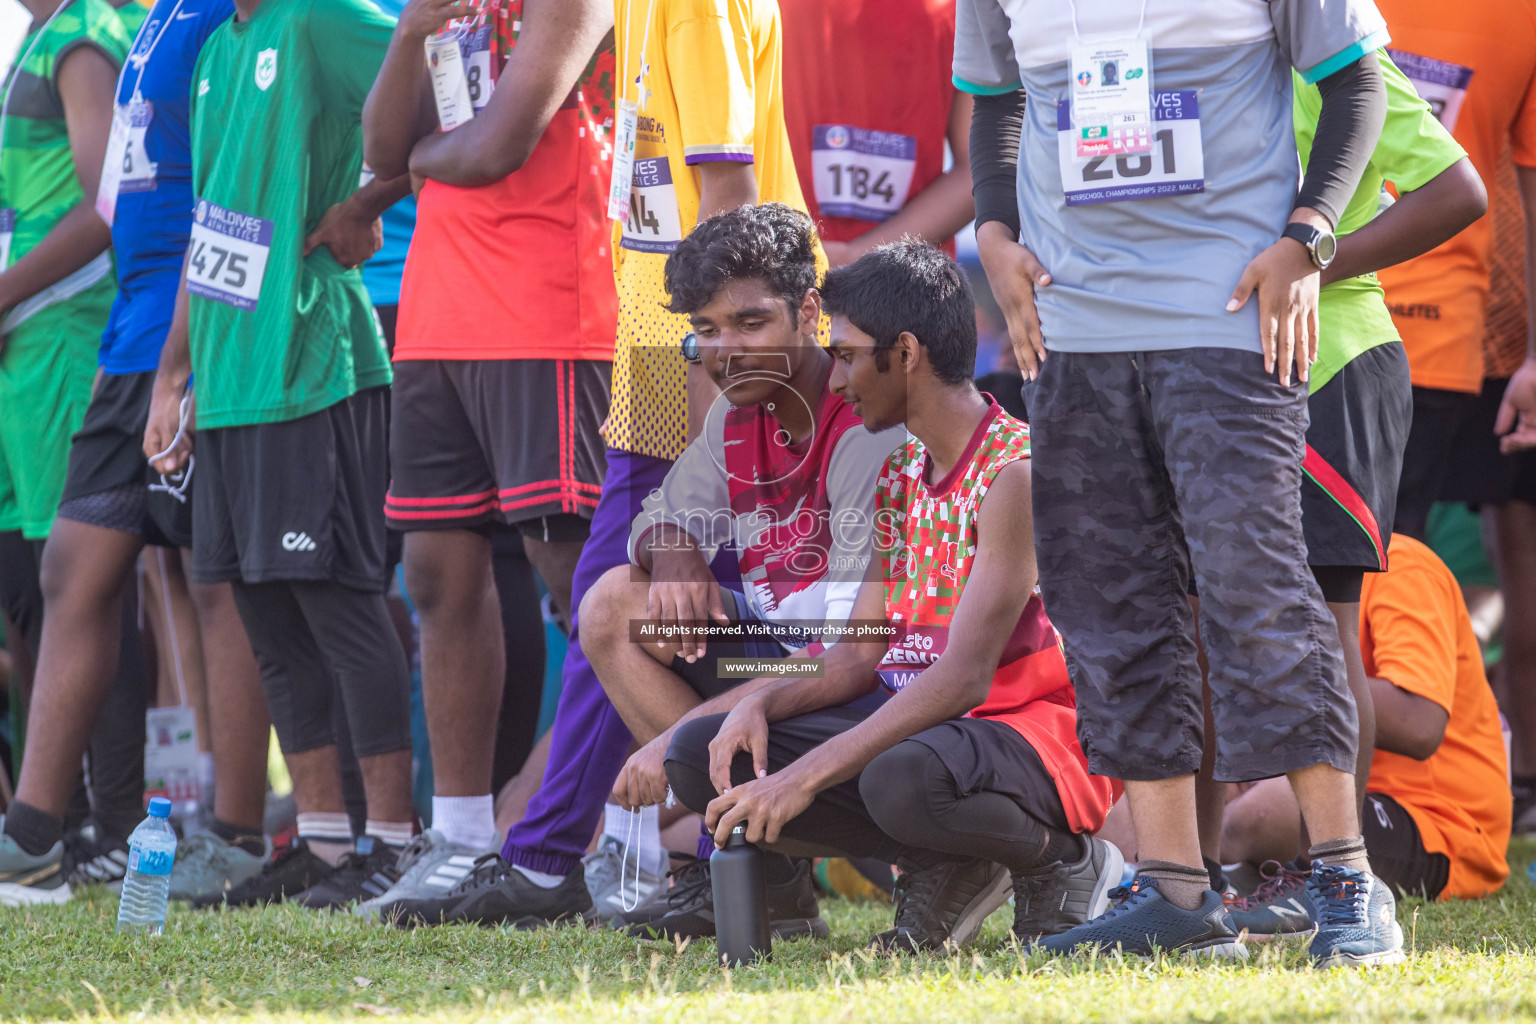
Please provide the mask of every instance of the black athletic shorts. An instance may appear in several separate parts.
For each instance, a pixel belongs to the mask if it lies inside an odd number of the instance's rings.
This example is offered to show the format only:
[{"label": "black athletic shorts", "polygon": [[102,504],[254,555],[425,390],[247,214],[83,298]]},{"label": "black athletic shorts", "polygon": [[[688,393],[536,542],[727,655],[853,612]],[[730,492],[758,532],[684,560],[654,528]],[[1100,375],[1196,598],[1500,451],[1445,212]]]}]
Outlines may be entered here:
[{"label": "black athletic shorts", "polygon": [[[707,701],[747,681],[741,678],[722,678],[719,674],[719,663],[722,659],[759,658],[766,660],[786,658],[787,653],[783,646],[771,639],[753,638],[742,639],[710,640],[706,645],[705,655],[691,663],[675,655],[669,667],[699,696]],[[732,622],[757,621],[745,597],[741,592],[722,587],[726,613]]]},{"label": "black athletic shorts", "polygon": [[1507,456],[1501,453],[1494,429],[1498,410],[1508,383],[1508,378],[1486,379],[1473,413],[1453,439],[1448,471],[1438,500],[1460,502],[1475,506],[1488,505],[1498,506],[1514,499],[1536,504],[1536,452],[1529,451]]},{"label": "black athletic shorts", "polygon": [[144,372],[100,377],[79,429],[72,437],[65,482],[58,514],[62,518],[140,536],[151,545],[189,548],[192,543],[192,482],[197,473],[196,459],[190,468],[168,480],[150,467],[142,449],[156,372]]},{"label": "black athletic shorts", "polygon": [[599,430],[608,412],[612,363],[599,360],[524,360],[405,360],[395,363],[390,450],[392,479],[385,506],[389,526],[395,530],[470,529],[494,522],[518,525],[529,538],[556,540],[585,540],[606,471],[606,447]]},{"label": "black athletic shorts", "polygon": [[1450,862],[1445,854],[1427,852],[1417,827],[1408,811],[1391,796],[1368,791],[1362,821],[1362,829],[1373,872],[1401,893],[1435,900],[1447,885]]},{"label": "black athletic shorts", "polygon": [[1394,530],[1422,541],[1426,539],[1428,518],[1432,505],[1443,498],[1451,467],[1456,457],[1458,439],[1476,417],[1480,397],[1473,394],[1414,386],[1412,423],[1400,478],[1394,523]]},{"label": "black athletic shorts", "polygon": [[1308,399],[1309,426],[1307,430],[1302,489],[1302,524],[1310,566],[1348,567],[1371,572],[1385,571],[1399,482],[1413,409],[1408,361],[1401,341],[1370,348],[1350,361]]},{"label": "black athletic shorts", "polygon": [[317,412],[291,421],[199,431],[196,442],[198,485],[195,495],[193,578],[199,582],[328,580],[366,591],[382,592],[387,582],[384,518],[381,513],[388,477],[386,442],[390,389],[376,386]]}]

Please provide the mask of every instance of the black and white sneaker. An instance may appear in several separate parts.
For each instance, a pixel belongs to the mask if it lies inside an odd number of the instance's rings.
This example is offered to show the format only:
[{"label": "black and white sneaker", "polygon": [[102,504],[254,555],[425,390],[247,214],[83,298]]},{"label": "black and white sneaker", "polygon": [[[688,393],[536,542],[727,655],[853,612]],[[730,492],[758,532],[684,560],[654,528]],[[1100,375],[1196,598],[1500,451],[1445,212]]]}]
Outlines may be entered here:
[{"label": "black and white sneaker", "polygon": [[884,952],[910,952],[940,950],[947,945],[962,946],[974,939],[986,918],[1006,901],[1009,891],[1009,873],[1001,865],[980,858],[966,861],[945,861],[928,868],[905,868],[897,884],[897,908],[893,928],[873,936],[869,948]]},{"label": "black and white sneaker", "polygon": [[1075,864],[1056,863],[1032,873],[1016,872],[1011,876],[1015,905],[1012,933],[1020,944],[1027,945],[1045,937],[1058,935],[1098,917],[1109,909],[1109,893],[1121,884],[1124,870],[1124,857],[1114,844],[1086,835],[1087,850]]},{"label": "black and white sneaker", "polygon": [[559,885],[549,888],[539,886],[497,853],[481,856],[467,878],[444,896],[433,898],[400,899],[381,912],[382,918],[403,927],[457,923],[470,923],[490,926],[509,924],[518,929],[530,929],[566,921],[580,921],[591,912],[592,906],[583,871],[578,868],[566,875]]},{"label": "black and white sneaker", "polygon": [[357,838],[353,852],[346,854],[332,872],[321,881],[292,897],[289,902],[312,909],[336,909],[356,901],[369,900],[383,895],[400,879],[400,873],[397,867],[400,852],[371,836]]},{"label": "black and white sneaker", "polygon": [[[672,887],[657,892],[665,895],[625,916],[625,931],[634,937],[671,939],[712,937],[716,935],[712,882],[708,860],[698,858],[674,873]],[[780,941],[809,937],[826,939],[831,932],[819,913],[809,860],[795,861],[795,872],[787,881],[766,886],[767,908],[771,936]]]},{"label": "black and white sneaker", "polygon": [[97,885],[105,886],[113,891],[120,891],[122,882],[126,874],[129,857],[129,848],[126,840],[110,838],[99,838],[94,825],[86,825],[76,832],[66,835],[64,839],[64,868],[71,886],[79,887]]}]

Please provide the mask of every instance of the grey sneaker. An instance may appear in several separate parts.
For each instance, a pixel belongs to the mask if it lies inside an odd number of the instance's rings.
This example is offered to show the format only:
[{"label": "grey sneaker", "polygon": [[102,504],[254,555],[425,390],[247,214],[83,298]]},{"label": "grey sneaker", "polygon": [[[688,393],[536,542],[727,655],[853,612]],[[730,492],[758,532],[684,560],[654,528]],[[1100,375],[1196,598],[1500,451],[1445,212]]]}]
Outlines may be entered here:
[{"label": "grey sneaker", "polygon": [[1014,872],[1012,879],[1015,906],[1012,932],[1019,943],[1027,945],[1042,938],[1061,934],[1098,917],[1109,909],[1109,892],[1121,884],[1124,868],[1123,855],[1114,844],[1089,835],[1084,856],[1075,865],[1058,862],[1033,873]]},{"label": "grey sneaker", "polygon": [[402,875],[384,894],[358,903],[352,910],[359,917],[379,918],[381,912],[400,900],[430,900],[445,896],[468,877],[479,858],[494,851],[476,849],[460,844],[448,842],[440,831],[429,829],[414,838],[401,853],[395,867]]},{"label": "grey sneaker", "polygon": [[227,842],[212,832],[202,831],[190,835],[179,846],[170,884],[169,898],[179,900],[192,900],[206,896],[221,896],[227,891],[257,875],[271,859],[273,848],[270,838],[266,838],[263,852],[259,857]]},{"label": "grey sneaker", "polygon": [[[0,832],[0,906],[23,906],[35,904],[56,904],[68,901],[72,894],[64,869],[64,842],[56,842],[45,854],[31,855],[22,850],[9,835]],[[0,815],[0,825],[5,820]]]},{"label": "grey sneaker", "polygon": [[625,860],[625,843],[613,836],[605,834],[600,840],[598,848],[582,860],[586,884],[593,903],[592,917],[598,921],[614,923],[646,902],[662,885],[665,879],[641,868],[633,852]]}]

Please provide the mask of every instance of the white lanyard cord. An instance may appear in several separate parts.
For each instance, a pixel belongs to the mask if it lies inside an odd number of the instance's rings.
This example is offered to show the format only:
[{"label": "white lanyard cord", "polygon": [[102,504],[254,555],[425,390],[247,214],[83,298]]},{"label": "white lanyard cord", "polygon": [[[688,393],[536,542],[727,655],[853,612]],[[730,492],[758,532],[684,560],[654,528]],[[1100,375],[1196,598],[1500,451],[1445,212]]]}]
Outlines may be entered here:
[{"label": "white lanyard cord", "polygon": [[[640,86],[647,71],[646,57],[649,39],[649,31],[652,21],[656,0],[649,0],[645,23],[643,27],[642,44],[640,51],[640,65],[634,80],[637,90],[637,108],[644,105],[645,92]],[[621,90],[619,98],[621,102],[627,98],[629,81],[627,59],[629,47],[626,39],[625,52],[621,59]],[[632,32],[633,28],[631,21],[633,0],[626,0],[625,17],[625,32]]]},{"label": "white lanyard cord", "polygon": [[[1079,30],[1075,0],[1068,0],[1071,13],[1074,36],[1081,41],[1081,34]],[[1138,39],[1141,35],[1144,27],[1147,0],[1142,0],[1137,29],[1135,35]]]},{"label": "white lanyard cord", "polygon": [[58,15],[71,4],[74,0],[63,0],[59,7],[47,18],[22,55],[13,65],[9,81],[6,86],[4,99],[0,103],[0,153],[3,153],[9,105],[15,84],[23,70],[26,61]]},{"label": "white lanyard cord", "polygon": [[137,55],[139,43],[150,23],[148,19],[141,25],[121,69],[114,98],[121,95],[121,89],[129,64],[133,64],[138,72],[131,100],[140,99],[143,74],[148,63],[159,43],[167,33],[171,23],[175,20],[181,9],[184,0],[177,0],[168,18],[164,21],[147,51],[141,56]]}]

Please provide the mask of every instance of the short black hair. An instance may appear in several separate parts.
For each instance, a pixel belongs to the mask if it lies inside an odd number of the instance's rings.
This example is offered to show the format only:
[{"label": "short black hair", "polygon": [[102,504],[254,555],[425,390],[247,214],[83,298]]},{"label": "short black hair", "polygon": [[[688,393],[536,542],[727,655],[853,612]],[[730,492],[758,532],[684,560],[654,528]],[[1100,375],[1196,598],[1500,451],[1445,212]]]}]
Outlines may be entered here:
[{"label": "short black hair", "polygon": [[976,358],[977,332],[973,294],[963,269],[942,250],[916,239],[906,238],[874,248],[851,264],[829,271],[821,288],[823,310],[830,315],[841,315],[874,340],[877,365],[885,371],[891,349],[902,332],[910,332],[926,350],[937,377],[946,383],[957,384],[973,378]]},{"label": "short black hair", "polygon": [[759,279],[788,304],[792,319],[798,325],[798,311],[807,291],[816,287],[816,240],[811,220],[806,214],[779,203],[744,206],[715,215],[699,223],[679,244],[665,262],[665,285],[669,298],[667,309],[676,314],[690,315],[705,307],[729,280]]}]

